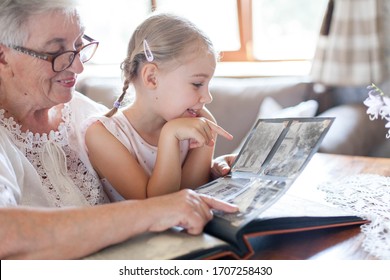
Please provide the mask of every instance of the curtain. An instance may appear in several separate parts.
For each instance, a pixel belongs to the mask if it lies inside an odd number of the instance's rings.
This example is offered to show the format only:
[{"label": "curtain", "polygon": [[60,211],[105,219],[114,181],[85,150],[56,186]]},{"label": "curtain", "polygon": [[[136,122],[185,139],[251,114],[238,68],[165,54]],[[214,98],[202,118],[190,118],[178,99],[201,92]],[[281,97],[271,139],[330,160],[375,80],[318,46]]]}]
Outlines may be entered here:
[{"label": "curtain", "polygon": [[359,86],[368,85],[372,83],[381,83],[387,76],[387,72],[384,42],[385,42],[384,34],[389,32],[390,27],[385,28],[381,9],[383,6],[383,0],[330,0],[324,18],[320,33],[311,71],[311,76],[314,82],[317,82],[327,86]]}]

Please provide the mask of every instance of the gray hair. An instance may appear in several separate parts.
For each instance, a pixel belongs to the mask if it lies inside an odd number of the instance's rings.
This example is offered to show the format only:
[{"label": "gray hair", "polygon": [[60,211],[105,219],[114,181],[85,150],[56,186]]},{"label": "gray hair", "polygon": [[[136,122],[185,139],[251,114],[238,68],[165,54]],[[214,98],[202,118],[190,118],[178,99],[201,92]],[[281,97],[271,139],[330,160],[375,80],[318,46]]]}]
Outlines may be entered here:
[{"label": "gray hair", "polygon": [[18,45],[22,45],[28,38],[27,28],[26,24],[27,24],[31,16],[37,15],[54,11],[61,11],[66,15],[72,15],[77,14],[78,0],[0,0],[0,43],[7,46]]}]

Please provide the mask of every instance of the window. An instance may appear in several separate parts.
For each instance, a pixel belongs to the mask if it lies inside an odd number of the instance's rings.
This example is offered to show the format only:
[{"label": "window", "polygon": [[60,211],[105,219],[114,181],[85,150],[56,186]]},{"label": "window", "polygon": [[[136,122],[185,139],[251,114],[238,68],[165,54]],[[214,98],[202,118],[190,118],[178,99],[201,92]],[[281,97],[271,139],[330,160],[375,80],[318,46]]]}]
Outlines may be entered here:
[{"label": "window", "polygon": [[103,64],[114,64],[118,65],[124,58],[127,50],[127,44],[131,35],[135,29],[151,11],[150,0],[114,0],[110,1],[80,0],[80,4],[82,16],[86,29],[85,33],[91,37],[99,41],[99,48],[90,63]]},{"label": "window", "polygon": [[309,60],[313,57],[316,43],[326,5],[328,1],[324,0],[237,0],[237,4],[239,8],[241,35],[241,47],[238,51],[232,52],[225,52],[225,61],[271,61],[294,60]]},{"label": "window", "polygon": [[322,20],[322,14],[324,13],[326,1],[300,0],[253,0],[252,12],[253,26],[253,55],[256,60],[280,60],[303,59],[310,59],[314,56],[314,52],[319,31]]},{"label": "window", "polygon": [[201,29],[206,32],[214,44],[216,49],[226,51],[234,51],[240,49],[239,17],[238,18],[237,0],[187,0],[183,1],[173,0],[155,0],[155,10],[161,12],[171,12],[187,18],[196,24]]},{"label": "window", "polygon": [[154,8],[158,11],[172,12],[188,18],[208,34],[217,50],[221,51],[223,61],[258,61],[262,62],[279,61],[309,61],[314,55],[315,46],[327,0],[188,0],[183,1],[171,0],[118,0],[110,1],[114,5],[108,6],[106,1],[81,0],[86,27],[86,33],[100,41],[99,49],[91,63],[118,65],[125,56],[128,41],[134,29]]}]

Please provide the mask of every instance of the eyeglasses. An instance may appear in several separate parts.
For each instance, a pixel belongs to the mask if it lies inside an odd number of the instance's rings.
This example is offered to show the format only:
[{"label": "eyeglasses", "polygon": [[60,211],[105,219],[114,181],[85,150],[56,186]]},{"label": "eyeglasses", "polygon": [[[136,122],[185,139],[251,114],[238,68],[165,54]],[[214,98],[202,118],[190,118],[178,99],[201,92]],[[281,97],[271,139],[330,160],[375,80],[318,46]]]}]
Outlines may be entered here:
[{"label": "eyeglasses", "polygon": [[52,64],[52,70],[55,72],[61,72],[65,70],[70,67],[78,54],[80,55],[80,59],[82,63],[88,62],[93,56],[99,44],[99,42],[86,35],[82,36],[88,43],[82,46],[79,50],[73,51],[67,51],[54,55],[45,53],[41,53],[19,46],[12,46],[13,49],[27,55],[53,63]]}]

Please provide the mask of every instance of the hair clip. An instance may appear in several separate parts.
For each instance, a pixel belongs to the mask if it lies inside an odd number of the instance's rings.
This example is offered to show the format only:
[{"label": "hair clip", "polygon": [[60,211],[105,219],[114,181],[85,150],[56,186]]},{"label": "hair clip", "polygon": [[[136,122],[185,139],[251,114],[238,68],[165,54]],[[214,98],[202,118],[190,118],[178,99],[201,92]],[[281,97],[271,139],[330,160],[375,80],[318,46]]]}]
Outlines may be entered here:
[{"label": "hair clip", "polygon": [[152,62],[154,59],[153,53],[152,52],[145,38],[143,42],[144,52],[145,56],[148,62]]},{"label": "hair clip", "polygon": [[115,101],[113,106],[115,107],[113,108],[119,109],[121,105],[121,102],[117,101]]}]

